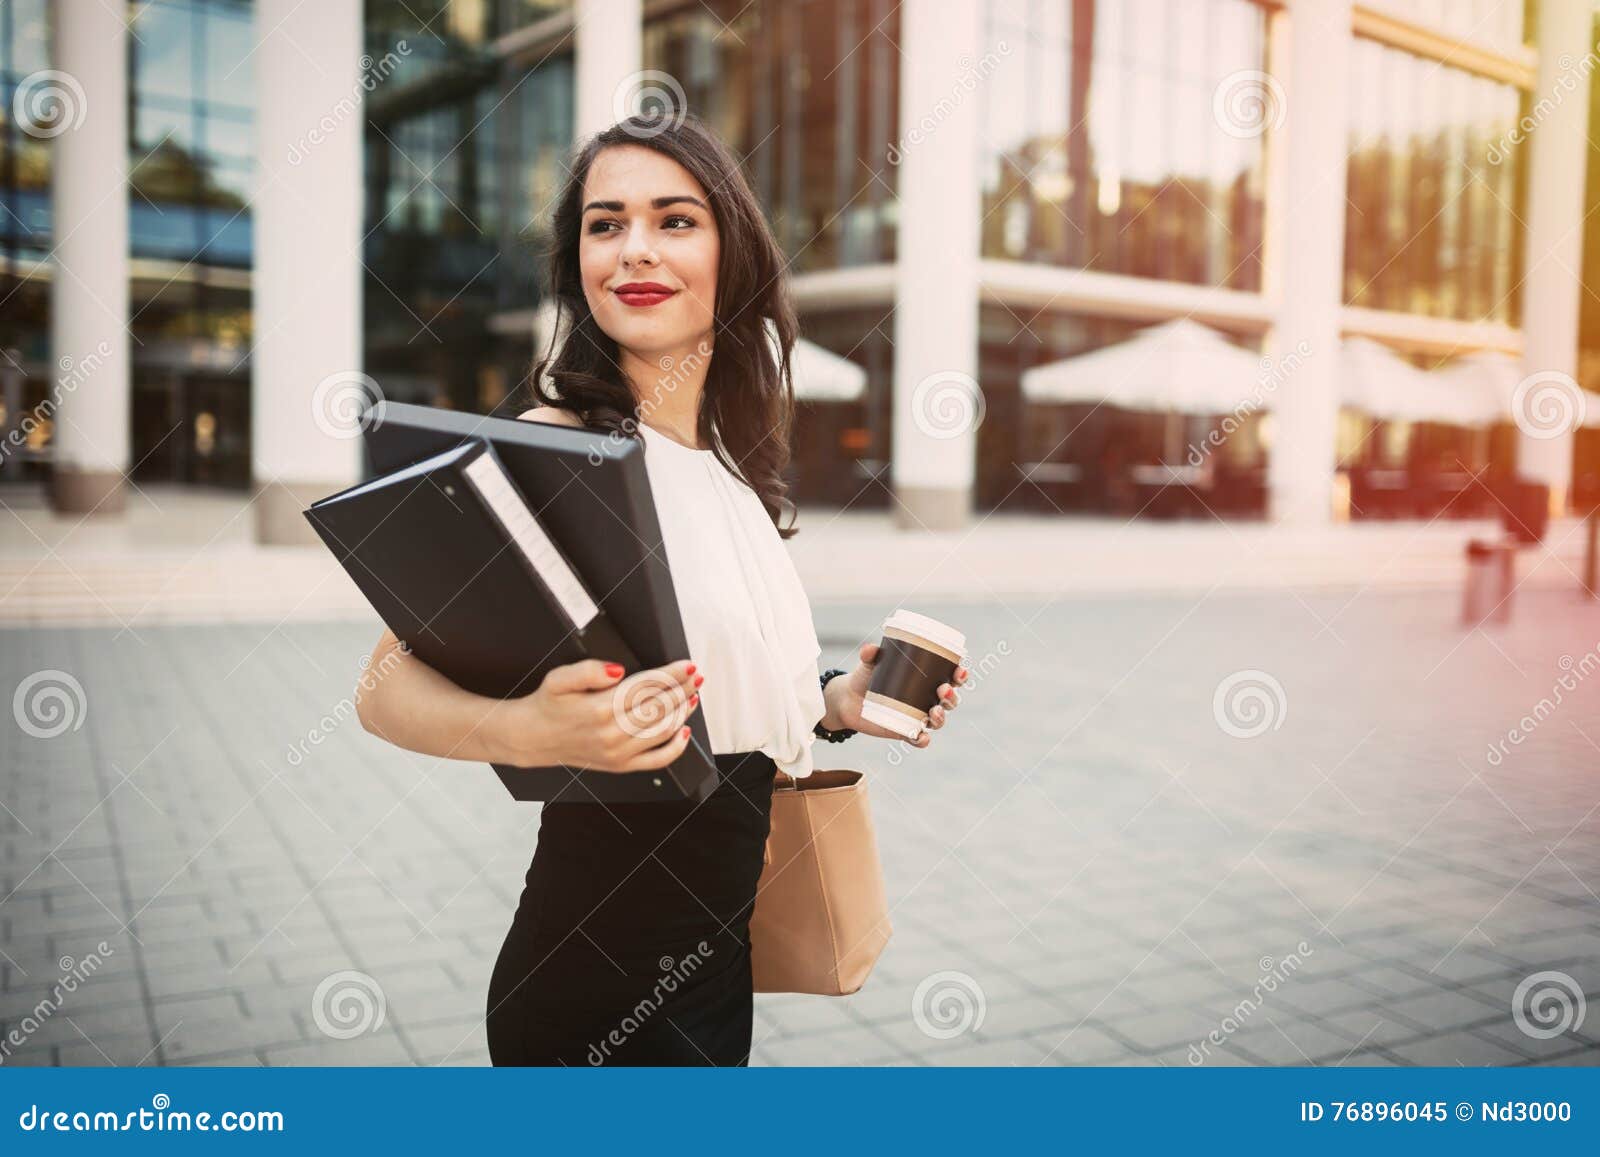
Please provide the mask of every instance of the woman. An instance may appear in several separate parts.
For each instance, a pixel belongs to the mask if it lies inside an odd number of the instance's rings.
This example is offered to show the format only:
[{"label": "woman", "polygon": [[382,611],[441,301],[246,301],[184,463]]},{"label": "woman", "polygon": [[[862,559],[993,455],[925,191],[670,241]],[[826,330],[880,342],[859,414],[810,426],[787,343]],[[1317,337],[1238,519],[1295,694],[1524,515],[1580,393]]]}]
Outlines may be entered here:
[{"label": "woman", "polygon": [[[532,377],[536,406],[523,419],[582,426],[640,439],[690,651],[688,659],[621,680],[621,668],[598,659],[555,668],[527,697],[499,702],[466,693],[411,656],[358,704],[366,728],[411,751],[516,765],[568,765],[601,774],[663,768],[685,750],[689,712],[702,710],[722,782],[703,803],[547,804],[526,886],[493,972],[487,1002],[488,1042],[493,1064],[747,1064],[752,1038],[753,993],[748,924],[763,863],[775,769],[803,777],[811,772],[813,735],[898,737],[862,719],[861,706],[879,648],[863,644],[855,670],[819,678],[817,642],[806,597],[782,543],[796,529],[779,526],[793,402],[789,365],[797,326],[784,279],[784,261],[733,155],[694,117],[667,123],[635,117],[594,136],[579,153],[554,215],[550,289],[570,328],[558,354],[540,363]],[[925,748],[959,698],[947,682],[916,745]],[[399,644],[387,631],[372,656],[375,665]],[[627,695],[628,714],[612,711],[618,694]]]}]

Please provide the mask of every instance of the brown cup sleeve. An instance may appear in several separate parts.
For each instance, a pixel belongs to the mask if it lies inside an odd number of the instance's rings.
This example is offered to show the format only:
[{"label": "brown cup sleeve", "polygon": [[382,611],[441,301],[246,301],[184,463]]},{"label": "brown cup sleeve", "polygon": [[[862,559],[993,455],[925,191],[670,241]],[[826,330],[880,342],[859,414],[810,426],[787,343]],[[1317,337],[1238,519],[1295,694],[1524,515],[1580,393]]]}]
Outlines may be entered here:
[{"label": "brown cup sleeve", "polygon": [[880,641],[880,653],[868,690],[926,712],[938,703],[938,687],[943,683],[952,682],[958,665],[943,656],[916,646],[903,640],[885,636]]}]

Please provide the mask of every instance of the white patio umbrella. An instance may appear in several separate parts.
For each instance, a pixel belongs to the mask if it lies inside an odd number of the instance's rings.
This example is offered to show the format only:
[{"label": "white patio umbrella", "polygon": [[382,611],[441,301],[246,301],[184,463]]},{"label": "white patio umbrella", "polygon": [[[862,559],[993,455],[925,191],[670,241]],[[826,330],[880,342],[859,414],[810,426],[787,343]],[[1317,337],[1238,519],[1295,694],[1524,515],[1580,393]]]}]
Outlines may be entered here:
[{"label": "white patio umbrella", "polygon": [[[862,396],[866,388],[867,374],[859,365],[816,344],[802,338],[796,340],[791,356],[791,368],[796,399],[807,401],[856,401]],[[765,324],[765,330],[776,357],[777,336],[774,324],[768,319]]]},{"label": "white patio umbrella", "polygon": [[867,372],[854,362],[805,339],[797,339],[792,355],[792,370],[796,395],[799,400],[830,401],[856,401],[864,394],[867,380]]},{"label": "white patio umbrella", "polygon": [[1473,400],[1477,425],[1514,421],[1519,409],[1527,422],[1561,421],[1568,413],[1586,427],[1600,426],[1600,395],[1579,389],[1574,392],[1575,382],[1557,375],[1529,375],[1520,359],[1498,351],[1479,351],[1456,359],[1438,373],[1439,377]]},{"label": "white patio umbrella", "polygon": [[1463,389],[1440,374],[1420,370],[1387,346],[1365,337],[1346,338],[1340,346],[1340,403],[1377,419],[1389,421],[1435,422],[1463,426],[1479,424],[1483,405],[1474,391]]},{"label": "white patio umbrella", "polygon": [[1218,332],[1188,319],[1177,319],[1142,330],[1131,339],[1078,356],[1026,370],[1019,381],[1026,399],[1047,402],[1106,402],[1125,409],[1207,415],[1228,413],[1244,405],[1261,410],[1271,393],[1257,385],[1262,373],[1260,356],[1233,344]]}]

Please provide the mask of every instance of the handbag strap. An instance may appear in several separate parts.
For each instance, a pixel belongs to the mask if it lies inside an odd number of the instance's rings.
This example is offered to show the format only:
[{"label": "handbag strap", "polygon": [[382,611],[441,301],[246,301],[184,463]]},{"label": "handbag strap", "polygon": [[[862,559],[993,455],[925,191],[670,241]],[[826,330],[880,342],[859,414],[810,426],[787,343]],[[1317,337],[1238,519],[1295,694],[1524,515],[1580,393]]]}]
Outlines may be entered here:
[{"label": "handbag strap", "polygon": [[[774,780],[774,791],[781,790],[798,790],[798,781],[793,775],[777,769]],[[764,865],[772,863],[771,837],[770,833],[764,845],[764,856],[763,861]]]}]

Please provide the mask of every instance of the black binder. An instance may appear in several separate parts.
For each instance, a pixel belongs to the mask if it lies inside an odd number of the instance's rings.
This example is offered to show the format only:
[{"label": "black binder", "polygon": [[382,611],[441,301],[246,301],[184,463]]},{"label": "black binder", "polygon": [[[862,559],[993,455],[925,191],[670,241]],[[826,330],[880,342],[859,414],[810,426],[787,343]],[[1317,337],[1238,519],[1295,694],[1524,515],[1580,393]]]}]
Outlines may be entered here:
[{"label": "black binder", "polygon": [[[303,513],[392,631],[421,659],[467,690],[499,699],[532,693],[550,668],[591,658],[621,663],[629,674],[645,667],[511,480],[489,442],[476,437],[400,469],[322,499]],[[620,774],[563,767],[529,768],[495,765],[495,770],[515,799],[554,802],[623,802],[702,798],[715,785],[701,760],[680,760],[660,771]]]}]

